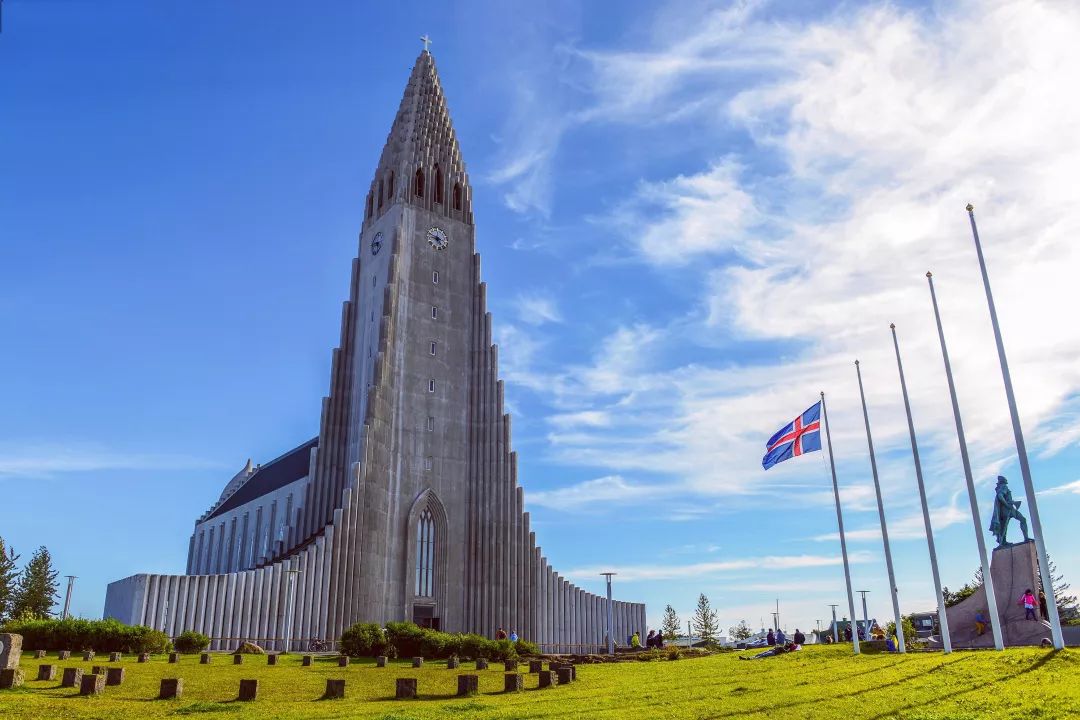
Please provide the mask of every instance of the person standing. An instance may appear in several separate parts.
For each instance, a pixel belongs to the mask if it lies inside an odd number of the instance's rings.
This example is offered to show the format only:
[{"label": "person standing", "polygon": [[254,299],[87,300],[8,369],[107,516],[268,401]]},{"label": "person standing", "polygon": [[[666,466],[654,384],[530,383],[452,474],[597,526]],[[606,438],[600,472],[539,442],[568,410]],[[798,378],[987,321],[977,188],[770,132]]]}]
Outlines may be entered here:
[{"label": "person standing", "polygon": [[517,642],[519,638],[518,635],[515,630],[512,629],[509,638],[510,642],[515,643]]},{"label": "person standing", "polygon": [[776,637],[773,630],[771,628],[767,634],[766,641],[769,646],[775,646],[776,642]]},{"label": "person standing", "polygon": [[1019,604],[1023,606],[1025,610],[1025,620],[1037,620],[1035,612],[1035,607],[1036,599],[1029,587],[1020,599]]},{"label": "person standing", "polygon": [[506,640],[507,636],[506,632],[501,626],[497,630],[495,637],[496,640]]},{"label": "person standing", "polygon": [[784,632],[780,629],[778,629],[775,636],[775,641],[776,645],[784,646],[787,642],[787,638]]},{"label": "person standing", "polygon": [[1042,589],[1040,589],[1039,596],[1039,605],[1041,618],[1044,620],[1048,620],[1047,599],[1045,593]]},{"label": "person standing", "polygon": [[804,645],[806,641],[805,635],[797,628],[796,629],[793,638],[794,643],[797,645]]}]

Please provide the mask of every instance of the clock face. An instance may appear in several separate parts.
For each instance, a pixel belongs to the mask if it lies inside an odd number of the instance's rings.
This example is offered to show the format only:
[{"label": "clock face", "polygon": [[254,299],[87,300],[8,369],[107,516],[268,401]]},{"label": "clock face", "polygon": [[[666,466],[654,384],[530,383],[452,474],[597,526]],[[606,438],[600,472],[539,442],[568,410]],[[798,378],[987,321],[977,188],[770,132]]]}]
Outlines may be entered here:
[{"label": "clock face", "polygon": [[427,240],[430,246],[437,250],[445,249],[448,245],[448,238],[446,232],[440,228],[436,227],[432,227],[427,232]]},{"label": "clock face", "polygon": [[377,255],[382,246],[383,238],[381,231],[374,236],[371,242],[370,246],[372,255]]}]

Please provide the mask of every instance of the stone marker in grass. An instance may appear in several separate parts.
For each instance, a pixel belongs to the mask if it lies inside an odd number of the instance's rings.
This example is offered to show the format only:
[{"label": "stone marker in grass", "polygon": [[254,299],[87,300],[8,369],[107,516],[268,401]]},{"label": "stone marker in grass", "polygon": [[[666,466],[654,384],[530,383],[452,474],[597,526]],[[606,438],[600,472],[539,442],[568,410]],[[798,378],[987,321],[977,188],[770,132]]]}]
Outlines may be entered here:
[{"label": "stone marker in grass", "polygon": [[183,680],[180,678],[173,678],[169,679],[161,679],[158,699],[168,699],[181,698],[183,691]]},{"label": "stone marker in grass", "polygon": [[179,654],[176,652],[171,652],[168,657],[168,661],[170,664],[174,664],[178,663]]},{"label": "stone marker in grass", "polygon": [[93,674],[84,674],[81,679],[80,688],[80,695],[86,696],[93,695],[99,695],[104,691],[105,685],[105,678],[103,675],[91,673]]},{"label": "stone marker in grass", "polygon": [[415,699],[417,696],[417,678],[398,678],[396,681],[396,699]]},{"label": "stone marker in grass", "polygon": [[233,665],[239,665],[243,664],[243,655],[239,653],[233,655]]},{"label": "stone marker in grass", "polygon": [[507,672],[516,672],[518,667],[518,662],[515,660],[505,660],[504,663],[504,670]]},{"label": "stone marker in grass", "polygon": [[447,669],[457,669],[459,666],[459,658],[456,656],[451,656],[447,661]]},{"label": "stone marker in grass", "polygon": [[303,655],[302,658],[302,667],[310,667],[313,662],[313,656],[309,655]]},{"label": "stone marker in grass", "polygon": [[240,680],[239,695],[237,700],[244,701],[253,701],[257,699],[258,689],[258,680],[256,679]]},{"label": "stone marker in grass", "polygon": [[51,681],[55,679],[56,673],[56,666],[49,664],[41,664],[38,668],[37,681]]},{"label": "stone marker in grass", "polygon": [[122,654],[118,652],[111,652],[109,658],[109,662],[120,662],[122,658]]},{"label": "stone marker in grass", "polygon": [[573,671],[572,667],[562,666],[557,669],[558,684],[569,684],[573,679],[572,675]]},{"label": "stone marker in grass", "polygon": [[473,674],[463,674],[458,676],[457,681],[457,696],[470,696],[478,693],[478,676]]},{"label": "stone marker in grass", "polygon": [[278,654],[267,654],[267,666],[276,666],[278,659]]},{"label": "stone marker in grass", "polygon": [[387,666],[387,656],[378,656],[375,658],[376,662],[376,667],[382,668]]},{"label": "stone marker in grass", "polygon": [[211,658],[210,653],[201,653],[200,658],[200,664],[210,664]]},{"label": "stone marker in grass", "polygon": [[486,659],[481,658],[476,660],[476,670],[487,670],[489,666]]},{"label": "stone marker in grass", "polygon": [[125,669],[121,667],[115,667],[106,669],[106,685],[111,686],[117,686],[123,683],[125,676]]},{"label": "stone marker in grass", "polygon": [[84,652],[83,657],[83,662],[88,662],[94,660],[95,656],[94,651],[90,650]]},{"label": "stone marker in grass", "polygon": [[14,669],[19,667],[21,659],[22,647],[22,636],[18,634],[13,634],[5,633],[0,635],[0,670],[10,669]]},{"label": "stone marker in grass", "polygon": [[44,650],[38,650],[36,651],[35,652],[35,659],[44,659],[46,656],[46,651]]},{"label": "stone marker in grass", "polygon": [[63,650],[58,652],[58,660],[66,660],[70,659],[70,651],[66,650]]},{"label": "stone marker in grass", "polygon": [[10,689],[19,687],[23,685],[24,679],[23,671],[18,668],[9,668],[0,670],[0,689]]},{"label": "stone marker in grass", "polygon": [[98,674],[104,677],[105,673],[105,666],[96,666],[96,665],[92,667],[91,674]]},{"label": "stone marker in grass", "polygon": [[79,687],[81,683],[81,679],[83,675],[83,670],[80,668],[64,668],[62,677],[61,686],[64,687]]},{"label": "stone marker in grass", "polygon": [[345,679],[327,679],[325,692],[323,698],[326,699],[343,699],[345,696]]},{"label": "stone marker in grass", "polygon": [[338,663],[339,667],[348,667],[350,663],[350,658],[346,655],[342,655],[338,657]]},{"label": "stone marker in grass", "polygon": [[543,660],[529,660],[529,673],[540,673],[543,669]]},{"label": "stone marker in grass", "polygon": [[412,668],[418,668],[422,667],[424,662],[424,658],[418,656],[412,658]]},{"label": "stone marker in grass", "polygon": [[143,653],[139,654],[137,662],[140,663],[148,663],[150,660],[150,653]]},{"label": "stone marker in grass", "polygon": [[556,671],[546,670],[538,673],[539,681],[539,687],[544,688],[553,687],[557,685]]},{"label": "stone marker in grass", "polygon": [[524,687],[523,678],[521,674],[514,672],[504,674],[504,692],[518,692],[522,691]]}]

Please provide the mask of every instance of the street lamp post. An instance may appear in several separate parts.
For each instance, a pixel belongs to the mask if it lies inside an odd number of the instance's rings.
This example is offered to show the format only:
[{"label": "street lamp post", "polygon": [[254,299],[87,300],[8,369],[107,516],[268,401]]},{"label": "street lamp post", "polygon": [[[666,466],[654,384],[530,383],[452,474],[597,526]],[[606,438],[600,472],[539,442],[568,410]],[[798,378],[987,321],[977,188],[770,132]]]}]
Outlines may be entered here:
[{"label": "street lamp post", "polygon": [[605,572],[600,574],[606,578],[607,596],[607,651],[609,655],[614,655],[613,615],[612,594],[612,577],[617,574],[613,572]]}]

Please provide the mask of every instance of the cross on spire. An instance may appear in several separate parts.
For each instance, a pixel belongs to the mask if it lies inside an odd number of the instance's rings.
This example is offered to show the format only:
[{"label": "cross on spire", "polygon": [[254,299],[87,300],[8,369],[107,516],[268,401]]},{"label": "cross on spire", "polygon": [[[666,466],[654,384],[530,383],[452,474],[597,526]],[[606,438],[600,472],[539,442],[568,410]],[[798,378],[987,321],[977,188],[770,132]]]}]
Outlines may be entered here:
[{"label": "cross on spire", "polygon": [[431,43],[431,38],[426,34],[420,37],[420,38],[424,45],[424,51],[427,52],[429,51],[429,46]]}]

